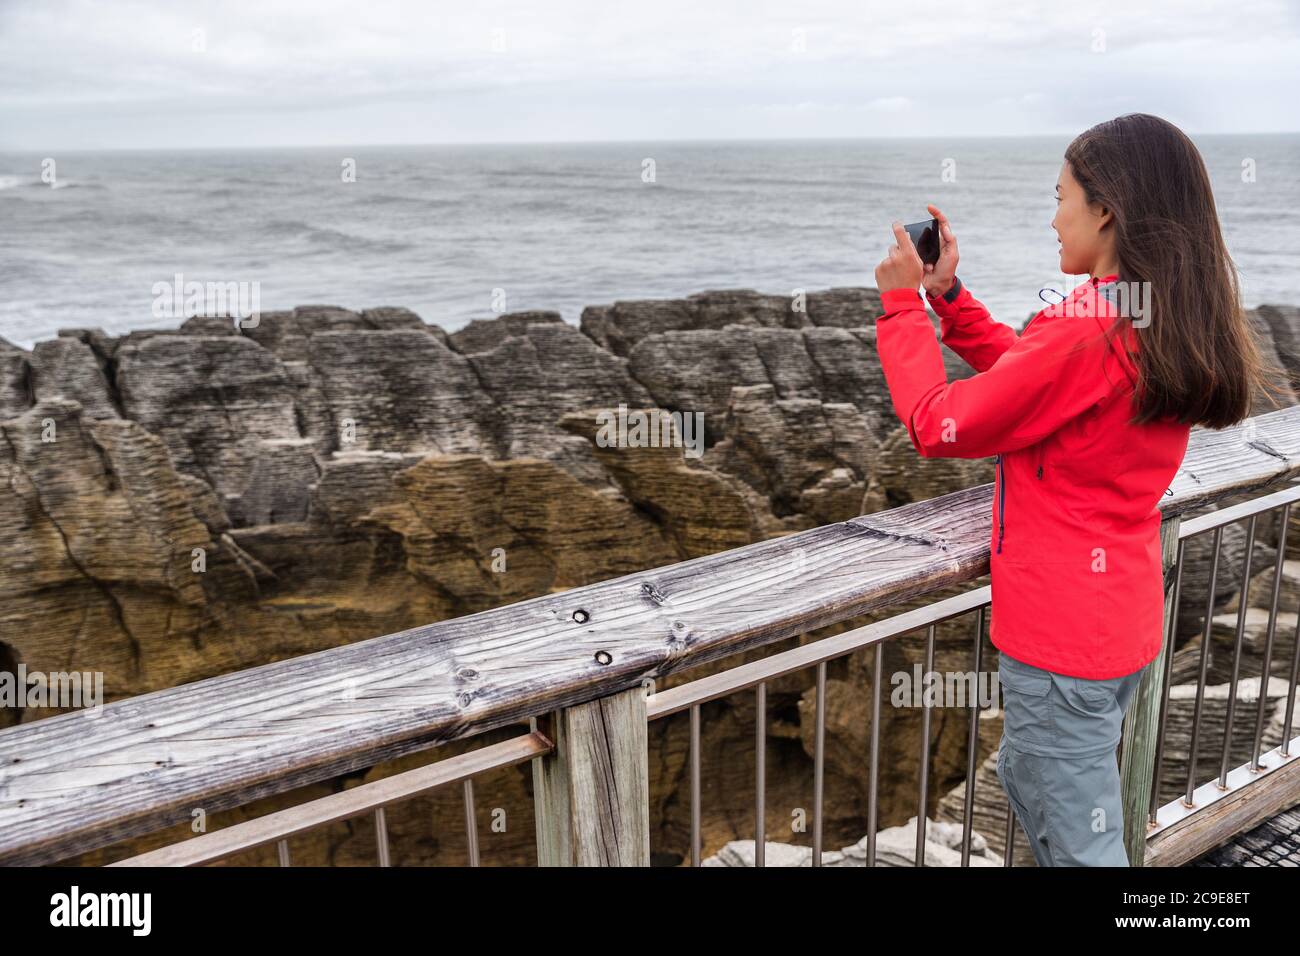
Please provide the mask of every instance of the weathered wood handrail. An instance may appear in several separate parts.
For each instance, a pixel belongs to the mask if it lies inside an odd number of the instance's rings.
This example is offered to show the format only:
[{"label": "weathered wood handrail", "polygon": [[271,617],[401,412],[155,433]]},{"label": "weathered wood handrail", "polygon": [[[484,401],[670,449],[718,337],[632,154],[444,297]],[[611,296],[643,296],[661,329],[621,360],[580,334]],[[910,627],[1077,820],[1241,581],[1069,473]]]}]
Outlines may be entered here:
[{"label": "weathered wood handrail", "polygon": [[[217,811],[449,741],[627,691],[641,682],[875,610],[987,574],[991,484],[673,565],[108,704],[95,719],[75,712],[0,731],[0,863],[48,863],[190,818],[192,808]],[[1167,516],[1276,482],[1300,472],[1300,406],[1261,415],[1220,433],[1197,430],[1162,510]]]}]

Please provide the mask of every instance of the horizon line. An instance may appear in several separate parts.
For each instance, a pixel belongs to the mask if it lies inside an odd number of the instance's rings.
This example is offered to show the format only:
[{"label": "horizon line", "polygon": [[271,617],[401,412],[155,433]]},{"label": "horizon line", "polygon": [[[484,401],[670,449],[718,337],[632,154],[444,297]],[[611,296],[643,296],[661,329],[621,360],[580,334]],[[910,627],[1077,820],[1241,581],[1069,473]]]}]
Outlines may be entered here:
[{"label": "horizon line", "polygon": [[[66,153],[111,152],[188,152],[347,149],[402,149],[531,146],[610,146],[648,144],[662,144],[829,143],[924,140],[1020,140],[1065,138],[1079,135],[1075,133],[1054,133],[924,134],[888,136],[764,137],[704,137],[641,139],[606,139],[465,141],[374,143],[316,143],[184,146],[122,146],[34,147],[0,146],[0,154],[47,153],[56,151]],[[1192,137],[1228,137],[1291,136],[1300,134],[1298,130],[1287,130],[1239,132],[1185,132]]]}]

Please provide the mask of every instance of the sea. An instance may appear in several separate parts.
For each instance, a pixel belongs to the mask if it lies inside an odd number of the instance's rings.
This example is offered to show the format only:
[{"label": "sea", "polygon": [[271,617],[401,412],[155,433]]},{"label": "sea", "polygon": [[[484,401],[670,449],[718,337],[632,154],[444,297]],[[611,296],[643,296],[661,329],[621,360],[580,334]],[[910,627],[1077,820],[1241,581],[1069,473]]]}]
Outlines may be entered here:
[{"label": "sea", "polygon": [[[748,289],[779,295],[844,286],[874,286],[874,268],[893,241],[890,222],[928,219],[927,202],[947,214],[959,242],[962,280],[996,317],[1015,326],[1087,277],[1061,275],[1053,230],[1054,188],[1069,137],[531,144],[187,150],[180,129],[174,150],[0,154],[0,336],[25,348],[66,328],[99,327],[111,334],[180,325],[187,303],[162,291],[236,283],[266,311],[306,304],[332,304],[354,309],[402,305],[451,332],[478,318],[527,309],[553,309],[575,324],[585,306],[621,300],[682,297],[705,290]],[[1300,134],[1193,136],[1210,172],[1227,245],[1241,276],[1245,305],[1300,303]]]}]

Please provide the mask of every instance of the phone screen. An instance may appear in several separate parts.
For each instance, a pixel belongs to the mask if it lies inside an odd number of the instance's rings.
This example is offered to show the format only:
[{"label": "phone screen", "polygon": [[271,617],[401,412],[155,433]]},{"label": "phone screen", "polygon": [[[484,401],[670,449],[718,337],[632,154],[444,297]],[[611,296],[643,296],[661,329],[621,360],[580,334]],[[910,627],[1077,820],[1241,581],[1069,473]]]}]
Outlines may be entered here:
[{"label": "phone screen", "polygon": [[937,219],[931,219],[904,225],[923,263],[928,264],[937,264],[940,252],[939,233]]}]

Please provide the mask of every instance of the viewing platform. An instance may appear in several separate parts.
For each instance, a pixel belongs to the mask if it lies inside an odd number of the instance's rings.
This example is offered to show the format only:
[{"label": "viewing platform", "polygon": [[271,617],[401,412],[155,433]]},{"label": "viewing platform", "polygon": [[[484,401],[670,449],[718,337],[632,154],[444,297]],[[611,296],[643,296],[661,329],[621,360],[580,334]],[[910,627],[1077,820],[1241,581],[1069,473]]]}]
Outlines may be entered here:
[{"label": "viewing platform", "polygon": [[[986,585],[901,610],[936,591],[973,583],[988,573],[991,484],[388,635],[113,702],[94,718],[73,712],[0,730],[0,864],[51,864],[314,784],[464,740],[472,749],[118,860],[115,865],[192,865],[253,859],[249,853],[274,846],[280,865],[293,865],[292,838],[343,820],[370,821],[377,865],[395,864],[385,809],[444,788],[459,788],[465,815],[465,863],[491,864],[474,782],[486,772],[530,763],[537,864],[552,866],[745,865],[1033,865],[994,771],[1001,716],[972,699],[959,706],[965,741],[963,756],[949,733],[940,774],[934,706],[920,707],[918,739],[882,733],[897,641],[923,641],[925,672],[935,671],[938,632],[968,635],[960,670],[976,677],[997,672],[996,652],[986,640],[991,595]],[[1291,511],[1300,494],[1300,407],[1289,407],[1221,431],[1193,430],[1186,457],[1162,504],[1167,639],[1129,708],[1119,753],[1128,855],[1134,866],[1188,865],[1300,803],[1300,738],[1295,711],[1300,644],[1300,567],[1286,558]],[[753,705],[753,840],[706,855],[702,840],[704,707],[730,695],[750,695]],[[767,807],[769,689],[800,673],[812,673],[811,774],[807,807]],[[651,776],[667,769],[648,760],[647,736],[656,721],[683,721],[688,742],[680,799],[690,808],[680,847],[650,827]],[[859,844],[824,847],[826,759],[830,747],[852,750],[866,797]],[[850,740],[827,734],[827,706],[840,706],[851,685],[833,676],[852,654],[870,671],[865,724]],[[915,775],[915,820],[882,819],[878,788],[883,765],[902,763]],[[1203,617],[1201,633],[1177,645],[1179,611]],[[1226,580],[1239,582],[1234,607],[1225,613],[1214,606]],[[1224,529],[1245,527],[1246,546],[1228,554]],[[664,688],[665,680],[720,661],[709,673]],[[801,636],[838,625],[849,629],[794,644]],[[807,828],[775,827],[793,812]],[[959,668],[948,640],[943,670]]]}]

